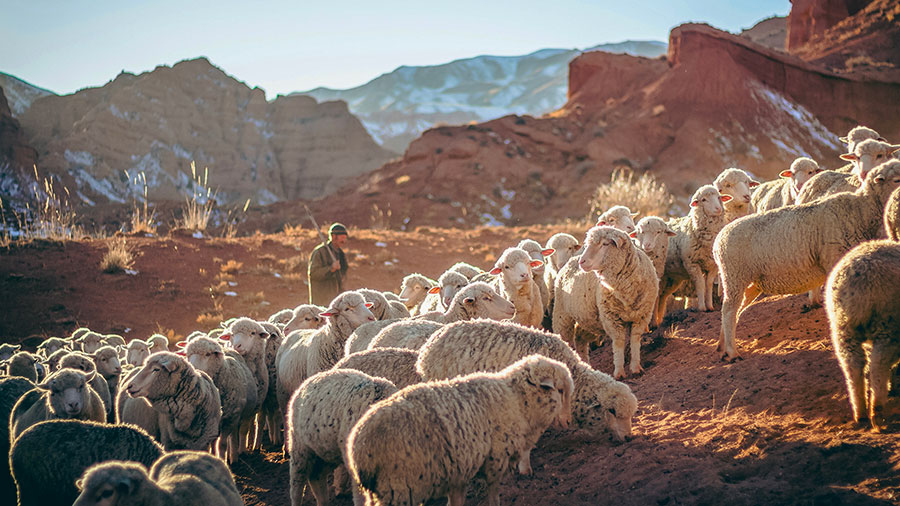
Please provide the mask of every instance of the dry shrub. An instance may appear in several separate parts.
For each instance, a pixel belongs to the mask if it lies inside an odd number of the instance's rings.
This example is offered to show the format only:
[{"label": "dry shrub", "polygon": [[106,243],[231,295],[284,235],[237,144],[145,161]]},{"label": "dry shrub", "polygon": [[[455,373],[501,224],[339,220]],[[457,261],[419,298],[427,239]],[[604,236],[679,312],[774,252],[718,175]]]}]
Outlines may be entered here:
[{"label": "dry shrub", "polygon": [[186,199],[186,206],[183,208],[182,217],[175,220],[176,228],[189,230],[202,231],[207,229],[211,216],[213,210],[216,204],[216,192],[213,192],[208,186],[208,167],[205,171],[202,179],[197,174],[195,163],[191,161],[193,190],[190,198]]},{"label": "dry shrub", "polygon": [[219,325],[224,319],[224,315],[220,312],[215,311],[213,312],[205,312],[199,315],[196,319],[196,323],[198,323],[201,328],[208,329],[213,329],[219,326]]},{"label": "dry shrub", "polygon": [[117,273],[129,269],[133,266],[134,256],[130,248],[124,239],[107,242],[107,252],[101,261],[100,266],[101,270],[106,273]]},{"label": "dry shrub", "polygon": [[224,273],[234,275],[238,273],[243,266],[243,263],[238,261],[231,259],[226,262],[220,267],[221,272]]},{"label": "dry shrub", "polygon": [[[132,183],[136,185],[142,185],[143,189],[142,191],[143,195],[142,201],[139,206],[137,199],[133,200],[131,213],[129,221],[131,233],[140,233],[151,234],[156,232],[155,211],[149,210],[148,188],[145,173],[141,172],[132,179]],[[129,176],[128,171],[125,171],[126,176]]]},{"label": "dry shrub", "polygon": [[[50,177],[40,179],[36,166],[34,166],[34,175],[35,181],[30,188],[34,205],[27,203],[24,211],[20,213],[13,210],[12,218],[16,223],[14,230],[18,231],[14,234],[6,227],[7,221],[4,211],[2,215],[0,241],[5,247],[14,242],[27,243],[37,239],[56,241],[77,240],[87,235],[84,229],[76,223],[76,214],[71,208],[68,201],[69,189],[63,186],[62,191],[57,191],[54,180]],[[0,199],[0,210],[3,210],[3,203]],[[103,234],[97,234],[98,238]]]},{"label": "dry shrub", "polygon": [[627,206],[632,212],[638,212],[642,216],[657,216],[666,217],[675,200],[665,185],[648,172],[637,177],[630,168],[618,168],[612,172],[610,183],[599,185],[590,202],[590,212],[586,218],[588,222],[592,222],[603,212],[614,206],[619,205]]}]

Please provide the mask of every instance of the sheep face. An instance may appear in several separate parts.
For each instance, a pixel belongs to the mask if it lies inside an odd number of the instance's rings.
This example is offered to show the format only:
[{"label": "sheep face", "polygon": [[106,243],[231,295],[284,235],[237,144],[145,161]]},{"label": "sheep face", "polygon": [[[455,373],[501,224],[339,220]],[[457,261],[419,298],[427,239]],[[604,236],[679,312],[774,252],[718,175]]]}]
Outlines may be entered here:
[{"label": "sheep face", "polygon": [[848,152],[853,152],[856,145],[867,139],[873,139],[884,142],[886,141],[879,133],[870,128],[863,126],[857,126],[850,130],[846,137],[841,137],[840,140],[848,145]]},{"label": "sheep face", "polygon": [[675,232],[671,230],[663,220],[655,216],[653,217],[644,217],[637,223],[635,231],[629,235],[643,251],[648,252],[655,251],[664,245],[663,241],[667,242],[669,237],[676,236]]},{"label": "sheep face", "polygon": [[611,226],[628,233],[634,232],[635,224],[633,219],[640,213],[632,213],[629,208],[622,206],[614,206],[599,216],[596,226]]},{"label": "sheep face", "polygon": [[56,416],[64,418],[73,418],[80,415],[89,402],[87,397],[90,393],[88,382],[94,378],[95,373],[88,374],[72,369],[63,369],[49,377],[45,384],[38,385],[37,388],[48,391],[50,396],[50,409]]},{"label": "sheep face", "polygon": [[569,234],[559,233],[551,237],[547,242],[546,249],[554,251],[547,258],[552,265],[554,270],[558,271],[567,263],[569,259],[577,254],[581,247],[577,239]]},{"label": "sheep face", "polygon": [[93,356],[97,371],[106,378],[113,376],[117,376],[121,374],[121,365],[118,356],[117,351],[113,348],[109,346],[104,346],[97,350]]},{"label": "sheep face", "polygon": [[96,371],[96,367],[95,364],[88,355],[80,352],[76,352],[63,356],[59,363],[60,368],[70,368],[79,370],[88,373],[92,373]]},{"label": "sheep face", "polygon": [[461,274],[454,271],[447,271],[440,277],[439,284],[439,291],[441,298],[441,302],[444,308],[448,307],[457,293],[468,284],[468,279]]},{"label": "sheep face", "polygon": [[75,483],[81,491],[73,506],[113,506],[129,503],[129,496],[136,492],[140,485],[149,480],[146,472],[140,464],[134,462],[119,461],[97,464],[86,470],[82,478]]},{"label": "sheep face", "polygon": [[407,308],[411,309],[420,303],[426,297],[428,292],[432,287],[430,283],[426,283],[423,278],[418,277],[410,277],[408,276],[404,278],[399,296]]},{"label": "sheep face", "polygon": [[620,382],[616,382],[610,385],[608,378],[602,379],[598,376],[603,374],[595,371],[587,371],[587,376],[582,378],[582,382],[575,392],[573,404],[573,417],[577,426],[587,433],[597,434],[604,430],[608,431],[612,439],[618,442],[625,442],[630,438],[632,431],[632,420],[637,408],[637,400],[628,386]]},{"label": "sheep face", "polygon": [[103,336],[93,332],[87,332],[79,338],[75,340],[81,344],[82,351],[88,354],[92,354],[98,350],[103,345],[102,342]]},{"label": "sheep face", "polygon": [[114,348],[118,346],[126,346],[126,343],[123,337],[118,335],[110,334],[105,336],[102,340],[104,346],[111,346]]},{"label": "sheep face", "polygon": [[900,160],[891,160],[873,169],[869,174],[869,178],[865,181],[864,186],[868,187],[877,194],[881,196],[881,201],[885,203],[893,191],[900,186]]},{"label": "sheep face", "polygon": [[0,361],[7,360],[12,357],[12,355],[16,353],[21,347],[20,345],[12,345],[4,343],[5,344],[0,345]]},{"label": "sheep face", "polygon": [[126,363],[136,366],[142,366],[150,354],[150,349],[147,343],[139,339],[135,339],[128,343],[126,358]]},{"label": "sheep face", "polygon": [[126,390],[131,397],[146,397],[151,400],[167,395],[175,385],[172,385],[171,376],[178,375],[186,368],[191,367],[184,359],[171,352],[162,352],[152,354],[141,371],[132,378]]},{"label": "sheep face", "polygon": [[795,195],[799,193],[805,183],[815,175],[822,171],[816,161],[806,157],[800,157],[793,161],[790,169],[781,172],[780,177],[791,179],[791,184],[792,190]]},{"label": "sheep face", "polygon": [[294,315],[294,311],[290,309],[284,309],[270,316],[267,321],[274,324],[278,325],[283,326],[290,322]]},{"label": "sheep face", "polygon": [[371,304],[370,309],[377,319],[383,319],[388,305],[387,301],[381,293],[374,290],[366,289],[361,289],[357,291],[361,293],[366,301]]},{"label": "sheep face", "polygon": [[697,209],[707,216],[714,217],[720,216],[724,213],[723,203],[730,201],[732,197],[728,195],[720,195],[718,191],[714,186],[709,185],[705,185],[694,193],[691,200],[690,207]]},{"label": "sheep face", "polygon": [[514,318],[515,313],[515,306],[486,283],[478,282],[464,288],[455,298],[453,302],[461,304],[466,308],[466,313],[470,315],[497,320],[502,320]]},{"label": "sheep face", "polygon": [[873,139],[868,139],[856,145],[853,152],[840,155],[841,159],[847,160],[852,162],[854,166],[854,172],[861,181],[865,181],[870,171],[877,166],[891,159],[894,152],[900,150],[900,145],[891,145],[887,143]]},{"label": "sheep face", "polygon": [[729,168],[722,172],[714,181],[714,185],[722,195],[728,195],[732,197],[731,202],[740,205],[745,205],[751,203],[751,189],[760,186],[758,182],[752,180],[746,172],[742,170],[733,168]]},{"label": "sheep face", "polygon": [[526,251],[519,248],[508,248],[498,260],[494,267],[490,272],[493,276],[502,275],[506,283],[513,286],[520,286],[533,280],[532,269],[544,263],[540,260],[534,260]]},{"label": "sheep face", "polygon": [[55,337],[51,337],[41,343],[38,347],[38,351],[43,353],[46,357],[57,351],[64,348],[68,348],[69,343],[65,340],[60,338]]},{"label": "sheep face", "polygon": [[149,345],[151,354],[164,351],[168,351],[168,340],[165,336],[158,334],[154,334],[147,341]]},{"label": "sheep face", "polygon": [[589,229],[584,243],[585,249],[579,260],[579,266],[582,271],[598,271],[598,275],[608,268],[614,268],[609,262],[622,258],[621,251],[632,246],[627,235],[623,232],[610,226],[602,226]]},{"label": "sheep face", "polygon": [[224,362],[224,350],[214,339],[203,337],[194,340],[189,343],[186,349],[186,355],[189,362],[195,369],[201,370],[214,377],[221,367]]},{"label": "sheep face", "polygon": [[529,254],[533,260],[537,260],[543,263],[537,267],[533,267],[532,272],[542,275],[544,269],[545,257],[549,257],[554,253],[554,249],[549,247],[547,248],[542,247],[538,242],[530,239],[524,239],[516,246],[522,249],[529,253]]},{"label": "sheep face", "polygon": [[574,386],[568,367],[559,362],[540,355],[530,355],[509,366],[502,373],[509,371],[515,379],[519,379],[526,398],[536,400],[538,405],[546,408],[549,412],[554,414],[555,422],[567,429],[572,420],[572,397]]},{"label": "sheep face", "polygon": [[345,320],[349,325],[350,331],[354,330],[361,325],[376,320],[374,314],[370,311],[371,303],[367,303],[361,295],[355,292],[348,292],[338,296],[320,316],[325,317],[331,317],[333,322],[339,319]]},{"label": "sheep face", "polygon": [[255,349],[265,349],[265,341],[269,336],[269,334],[262,325],[248,318],[240,318],[232,323],[227,332],[220,337],[224,339],[231,340],[233,348],[241,355],[246,355],[250,353]]},{"label": "sheep face", "polygon": [[301,305],[294,310],[293,317],[284,327],[283,332],[286,335],[294,331],[304,329],[315,329],[321,327],[324,323],[324,319],[318,315],[325,309],[318,306],[310,305]]}]

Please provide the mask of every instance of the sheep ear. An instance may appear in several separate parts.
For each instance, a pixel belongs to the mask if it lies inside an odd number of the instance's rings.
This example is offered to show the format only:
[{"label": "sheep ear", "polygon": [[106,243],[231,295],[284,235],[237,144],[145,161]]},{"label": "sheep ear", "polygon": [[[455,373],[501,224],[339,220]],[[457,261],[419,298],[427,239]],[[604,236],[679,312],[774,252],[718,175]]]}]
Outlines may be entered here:
[{"label": "sheep ear", "polygon": [[544,264],[544,262],[540,260],[532,260],[529,265],[533,268],[537,268],[543,266]]},{"label": "sheep ear", "polygon": [[666,235],[670,237],[673,237],[677,235],[678,234],[674,231],[671,231],[673,230],[667,228],[665,232]]},{"label": "sheep ear", "polygon": [[699,204],[700,203],[696,200],[692,200],[690,204],[690,207],[697,207]]},{"label": "sheep ear", "polygon": [[847,137],[839,137],[839,140],[844,143],[849,143],[849,138]]},{"label": "sheep ear", "polygon": [[630,232],[632,233],[628,234],[630,238],[635,238],[637,237],[637,233],[636,231],[634,232]]},{"label": "sheep ear", "polygon": [[175,352],[175,354],[181,356],[186,357],[186,351],[182,350]]},{"label": "sheep ear", "polygon": [[841,153],[840,158],[847,161],[854,161],[859,159],[859,157],[853,153],[845,153],[847,154],[842,154]]},{"label": "sheep ear", "polygon": [[495,276],[500,274],[502,270],[501,269],[500,267],[495,267],[489,271],[489,275],[490,274]]},{"label": "sheep ear", "polygon": [[217,338],[221,339],[219,340],[230,341],[232,337],[233,336],[229,333],[223,333]]},{"label": "sheep ear", "polygon": [[734,198],[730,195],[721,195],[720,198],[721,202],[725,203],[730,201]]},{"label": "sheep ear", "polygon": [[186,347],[188,343],[187,342],[187,341],[180,341],[175,343],[176,348],[181,349],[187,348]]},{"label": "sheep ear", "polygon": [[168,372],[172,372],[176,370],[177,365],[175,360],[169,359],[167,360],[161,361],[159,362],[160,366]]},{"label": "sheep ear", "polygon": [[339,313],[335,310],[326,310],[326,311],[319,314],[319,316],[324,317],[333,317],[337,315]]},{"label": "sheep ear", "polygon": [[555,251],[555,249],[551,248],[547,248],[541,251],[542,256],[548,256],[552,255]]},{"label": "sheep ear", "polygon": [[365,303],[365,307],[370,308],[371,308],[375,305],[374,304],[370,302],[366,302],[368,303]]},{"label": "sheep ear", "polygon": [[635,213],[631,213],[631,217],[633,218],[638,216],[641,213],[639,212],[633,212]]},{"label": "sheep ear", "polygon": [[888,150],[888,154],[891,155],[900,150],[900,145],[892,145]]},{"label": "sheep ear", "polygon": [[749,184],[750,189],[751,188],[754,188],[760,185],[760,183],[756,181],[751,180]]},{"label": "sheep ear", "polygon": [[790,178],[793,176],[793,172],[790,170],[785,170],[779,173],[779,177],[786,178]]},{"label": "sheep ear", "polygon": [[427,293],[432,294],[436,294],[440,292],[440,287],[436,286],[431,288],[430,288]]},{"label": "sheep ear", "polygon": [[609,237],[610,240],[615,244],[616,248],[620,248],[623,246],[624,242],[621,236],[617,234]]},{"label": "sheep ear", "polygon": [[463,303],[467,305],[471,305],[475,303],[475,299],[472,297],[466,297],[463,301]]},{"label": "sheep ear", "polygon": [[607,225],[607,222],[604,220],[598,220],[595,226],[603,226]]}]

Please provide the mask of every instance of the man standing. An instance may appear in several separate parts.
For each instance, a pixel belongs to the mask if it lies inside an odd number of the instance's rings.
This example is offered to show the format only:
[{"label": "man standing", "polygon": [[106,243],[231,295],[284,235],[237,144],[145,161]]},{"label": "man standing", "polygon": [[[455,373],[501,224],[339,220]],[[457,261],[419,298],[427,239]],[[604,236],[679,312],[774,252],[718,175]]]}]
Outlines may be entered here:
[{"label": "man standing", "polygon": [[308,276],[310,303],[327,307],[336,296],[344,291],[343,283],[348,267],[345,255],[342,249],[348,239],[348,233],[346,227],[339,223],[333,223],[329,229],[329,240],[327,244],[320,244],[311,253],[308,264]]}]

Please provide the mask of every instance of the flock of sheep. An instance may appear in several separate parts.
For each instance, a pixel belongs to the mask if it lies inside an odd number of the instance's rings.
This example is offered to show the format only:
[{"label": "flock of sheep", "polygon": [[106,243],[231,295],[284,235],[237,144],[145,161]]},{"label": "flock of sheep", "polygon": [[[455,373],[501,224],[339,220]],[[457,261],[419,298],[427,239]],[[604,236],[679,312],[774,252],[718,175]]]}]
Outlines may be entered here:
[{"label": "flock of sheep", "polygon": [[[17,489],[19,504],[243,504],[228,467],[241,453],[259,448],[264,435],[289,454],[291,503],[299,506],[308,485],[318,504],[327,504],[333,487],[353,493],[354,503],[416,505],[445,496],[451,505],[463,505],[468,485],[476,475],[485,477],[487,504],[499,504],[499,485],[509,470],[531,474],[530,451],[550,426],[623,442],[629,440],[638,401],[623,378],[641,373],[641,335],[660,324],[671,295],[694,297],[699,311],[713,311],[717,286],[723,296],[720,353],[728,360],[736,360],[735,328],[740,311],[762,294],[809,293],[815,303],[823,284],[835,351],[847,380],[854,420],[869,418],[874,429],[881,428],[891,369],[900,357],[900,161],[891,157],[897,149],[869,128],[856,127],[847,136],[849,167],[825,172],[810,158],[798,158],[778,181],[759,184],[741,169],[728,169],[692,195],[688,216],[668,220],[637,216],[621,205],[605,211],[581,243],[570,234],[556,234],[543,245],[529,238],[503,251],[489,272],[465,263],[455,264],[435,280],[419,274],[406,275],[397,294],[367,289],[343,292],[326,308],[305,304],[273,314],[266,322],[237,317],[208,332],[193,332],[171,352],[166,337],[156,335],[146,342],[79,328],[70,338],[48,338],[33,355],[10,345],[0,346],[8,377],[0,380],[0,416],[9,421],[0,437],[11,468],[0,473],[0,491]],[[612,343],[613,375],[593,369],[588,360],[589,346],[607,335]],[[61,460],[47,459],[47,448],[55,448]],[[631,360],[625,370],[626,343]]]}]

